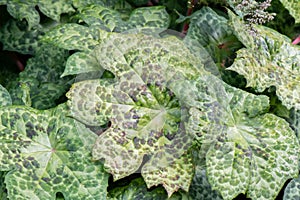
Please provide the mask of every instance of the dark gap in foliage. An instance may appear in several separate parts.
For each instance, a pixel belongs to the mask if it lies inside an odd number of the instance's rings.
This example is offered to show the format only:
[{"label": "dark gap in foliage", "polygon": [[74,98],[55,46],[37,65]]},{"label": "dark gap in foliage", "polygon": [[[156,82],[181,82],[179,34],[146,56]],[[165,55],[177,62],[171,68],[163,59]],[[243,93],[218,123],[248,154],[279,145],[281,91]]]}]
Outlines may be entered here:
[{"label": "dark gap in foliage", "polygon": [[104,132],[109,128],[111,127],[111,123],[110,121],[108,122],[104,125],[100,126],[91,126],[85,125],[86,127],[94,133],[99,136],[100,135]]},{"label": "dark gap in foliage", "polygon": [[56,195],[56,199],[59,198],[64,198],[63,194],[61,192],[57,192]]},{"label": "dark gap in foliage", "polygon": [[124,178],[118,180],[114,182],[113,180],[113,176],[110,176],[109,178],[107,191],[109,192],[111,190],[117,187],[122,187],[127,185],[133,180],[137,178],[138,178],[142,177],[140,173],[134,173]]}]

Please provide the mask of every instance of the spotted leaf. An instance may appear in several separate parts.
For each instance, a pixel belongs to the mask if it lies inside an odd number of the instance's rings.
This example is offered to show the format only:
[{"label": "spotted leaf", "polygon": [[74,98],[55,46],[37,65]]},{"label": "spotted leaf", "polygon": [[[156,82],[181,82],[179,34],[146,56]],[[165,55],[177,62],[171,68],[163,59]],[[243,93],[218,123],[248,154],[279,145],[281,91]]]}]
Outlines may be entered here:
[{"label": "spotted leaf", "polygon": [[103,165],[97,162],[92,162],[90,155],[90,144],[96,139],[94,134],[83,127],[72,119],[65,116],[66,112],[66,107],[62,105],[51,110],[44,111],[40,111],[27,107],[18,106],[10,107],[5,107],[0,109],[1,122],[0,127],[0,141],[1,145],[0,156],[0,171],[11,171],[6,175],[5,180],[9,199],[35,199],[52,200],[56,199],[56,193],[60,192],[64,195],[65,199],[105,199],[108,176],[103,169]]},{"label": "spotted leaf", "polygon": [[[102,66],[116,76],[115,82],[109,83],[104,80],[91,80],[75,83],[67,94],[69,104],[73,117],[90,126],[98,126],[111,121],[111,127],[99,136],[93,149],[93,159],[98,160],[104,158],[106,170],[112,174],[115,180],[125,177],[136,172],[141,166],[142,174],[148,187],[161,184],[165,187],[169,196],[180,188],[188,190],[192,177],[193,168],[190,154],[187,152],[190,142],[189,136],[185,132],[182,126],[186,118],[185,112],[180,108],[178,100],[167,86],[175,81],[187,77],[193,78],[206,73],[200,60],[191,54],[181,41],[173,37],[161,39],[138,34],[133,37],[129,34],[113,34],[96,47],[97,59]],[[148,159],[144,165],[143,161],[144,157]]]},{"label": "spotted leaf", "polygon": [[191,106],[188,130],[193,134],[202,145],[202,150],[198,153],[205,156],[208,180],[211,185],[213,190],[218,190],[224,199],[232,199],[241,193],[247,193],[248,198],[257,199],[274,199],[278,194],[281,188],[287,180],[298,175],[299,146],[298,139],[285,120],[267,112],[269,105],[269,101],[267,96],[251,94],[241,90],[231,87],[215,77],[209,75],[200,77],[196,82],[190,82],[189,86],[192,90],[184,93],[184,89],[174,93],[180,97],[190,95],[182,100],[186,103]]},{"label": "spotted leaf", "polygon": [[37,26],[40,22],[40,16],[37,10],[36,11],[36,6],[38,6],[39,10],[48,17],[54,20],[59,21],[60,19],[60,15],[63,13],[67,13],[74,12],[74,10],[69,0],[60,0],[50,1],[46,0],[34,1],[30,1],[10,0],[4,0],[0,2],[0,5],[6,5],[7,7],[8,12],[15,18],[19,20],[26,19],[29,25],[29,29],[30,29],[35,26]]},{"label": "spotted leaf", "polygon": [[231,13],[230,15],[235,32],[238,37],[246,47],[241,49],[237,52],[237,57],[231,67],[227,69],[232,70],[242,75],[246,78],[248,87],[253,87],[258,92],[262,92],[272,86],[276,87],[276,93],[279,99],[289,109],[293,107],[298,110],[300,107],[300,84],[299,86],[300,78],[299,74],[300,72],[300,47],[291,44],[288,38],[269,28],[260,26],[255,26],[258,35],[253,37],[246,33],[244,24],[234,15]]}]

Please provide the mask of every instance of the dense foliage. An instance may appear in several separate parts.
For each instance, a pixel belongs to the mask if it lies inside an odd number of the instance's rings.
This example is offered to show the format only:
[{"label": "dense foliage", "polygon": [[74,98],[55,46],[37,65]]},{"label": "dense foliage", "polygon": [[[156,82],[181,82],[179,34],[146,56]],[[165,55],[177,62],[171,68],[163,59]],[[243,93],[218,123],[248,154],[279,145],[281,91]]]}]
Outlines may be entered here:
[{"label": "dense foliage", "polygon": [[157,0],[56,0],[52,1],[42,0],[21,1],[17,0],[0,0],[0,40],[1,44],[0,65],[0,199],[67,199],[71,200],[82,199],[229,199],[247,197],[253,199],[300,199],[299,159],[300,103],[300,47],[291,43],[300,33],[300,1],[276,0],[257,1],[251,0],[187,1]]}]

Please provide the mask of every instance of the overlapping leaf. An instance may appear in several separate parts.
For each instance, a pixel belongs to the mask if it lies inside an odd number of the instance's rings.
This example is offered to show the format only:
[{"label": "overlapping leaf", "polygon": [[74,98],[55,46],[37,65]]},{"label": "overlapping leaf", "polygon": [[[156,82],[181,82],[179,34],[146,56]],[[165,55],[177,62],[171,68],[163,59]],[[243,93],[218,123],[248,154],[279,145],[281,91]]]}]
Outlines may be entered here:
[{"label": "overlapping leaf", "polygon": [[45,44],[40,47],[36,53],[35,57],[28,60],[26,67],[24,71],[19,74],[19,79],[15,81],[15,84],[10,86],[9,90],[12,96],[13,104],[18,105],[25,105],[32,106],[38,109],[45,109],[53,107],[56,105],[55,101],[66,92],[70,85],[71,77],[61,78],[59,77],[63,72],[65,63],[68,55],[67,51],[50,45]]},{"label": "overlapping leaf", "polygon": [[0,35],[0,40],[3,44],[3,46],[4,50],[15,51],[24,54],[34,54],[36,50],[39,45],[38,40],[41,36],[42,32],[42,28],[40,26],[33,30],[27,30],[27,26],[26,24],[22,22],[18,22],[14,20],[10,20],[6,22],[6,23],[2,28],[1,26]]},{"label": "overlapping leaf", "polygon": [[144,28],[168,28],[169,24],[169,16],[165,9],[163,6],[145,7],[135,9],[130,15],[128,20],[124,21],[121,16],[119,12],[110,8],[104,7],[97,5],[92,5],[82,9],[78,17],[88,24],[90,26],[97,26],[102,29],[115,32],[123,32],[131,29]]},{"label": "overlapping leaf", "polygon": [[159,200],[163,200],[167,199],[172,200],[188,200],[189,198],[187,194],[182,192],[183,193],[176,193],[169,198],[168,197],[166,192],[162,187],[158,187],[153,189],[150,191],[147,189],[147,185],[145,183],[142,178],[136,178],[131,181],[128,185],[121,187],[117,187],[110,191],[109,190],[108,196],[108,200],[124,200],[122,199],[139,200],[141,199],[146,200],[154,200],[152,199]]},{"label": "overlapping leaf", "polygon": [[236,50],[241,47],[241,44],[234,35],[232,28],[228,24],[228,20],[214,12],[211,8],[207,7],[203,7],[202,9],[194,13],[193,14],[190,20],[189,30],[188,31],[186,37],[189,37],[198,40],[203,47],[207,50],[216,63],[223,65],[227,62]]},{"label": "overlapping leaf", "polygon": [[232,24],[235,30],[235,33],[240,40],[246,47],[238,51],[236,60],[229,69],[235,71],[244,76],[247,80],[247,86],[252,87],[257,91],[261,92],[272,86],[276,86],[276,93],[278,97],[287,108],[293,108],[300,109],[300,84],[299,86],[300,78],[299,74],[300,72],[300,49],[298,46],[290,44],[290,40],[286,37],[271,29],[260,26],[255,26],[258,32],[258,36],[254,37],[246,33],[246,29],[244,25],[234,14],[230,13]]},{"label": "overlapping leaf", "polygon": [[[206,73],[200,60],[193,56],[180,40],[173,37],[159,39],[139,34],[135,35],[111,34],[111,37],[101,43],[96,49],[98,62],[116,76],[116,83],[110,84],[104,80],[92,80],[80,82],[73,85],[67,96],[73,117],[91,126],[98,126],[104,123],[111,122],[111,127],[98,138],[93,150],[93,158],[97,160],[104,157],[106,170],[113,174],[114,179],[119,179],[135,172],[141,167],[143,176],[148,187],[161,184],[166,188],[169,196],[180,188],[188,190],[192,177],[192,168],[191,157],[187,151],[190,143],[189,137],[184,131],[182,126],[186,116],[179,106],[177,99],[168,88],[168,84],[185,77],[194,78]],[[150,159],[144,164],[142,159],[146,156]]]},{"label": "overlapping leaf", "polygon": [[28,23],[30,29],[35,26],[37,26],[40,22],[40,16],[38,12],[35,7],[38,6],[39,10],[48,17],[54,20],[59,21],[60,19],[60,15],[63,13],[69,13],[74,11],[74,10],[70,1],[68,0],[57,0],[55,1],[41,0],[22,1],[18,0],[1,0],[0,5],[6,5],[7,7],[8,12],[15,18],[19,20],[25,19]]},{"label": "overlapping leaf", "polygon": [[205,155],[208,179],[213,189],[218,190],[224,199],[234,199],[238,194],[247,192],[248,197],[254,199],[274,199],[286,181],[290,178],[297,176],[298,172],[299,148],[298,140],[286,121],[272,114],[265,113],[269,106],[268,97],[261,95],[257,96],[227,85],[223,82],[215,77],[210,75],[201,77],[195,82],[190,82],[189,91],[177,87],[175,94],[187,104],[191,106],[189,125],[187,129],[198,138],[198,141],[202,143],[202,150],[199,154]]},{"label": "overlapping leaf", "polygon": [[280,0],[280,1],[284,6],[288,11],[289,9],[290,14],[295,18],[295,22],[298,23],[300,22],[300,11],[299,13],[300,7],[300,1],[298,0]]},{"label": "overlapping leaf", "polygon": [[79,125],[75,126],[74,120],[65,116],[66,112],[66,107],[62,105],[54,109],[46,111],[40,111],[27,107],[6,107],[0,109],[1,122],[0,127],[0,141],[1,145],[0,154],[0,171],[10,171],[6,176],[5,180],[9,199],[39,199],[44,200],[55,199],[57,192],[61,192],[66,199],[105,199],[108,176],[104,171],[102,165],[99,163],[91,161],[90,152],[90,144],[94,142],[96,136],[85,128]]}]

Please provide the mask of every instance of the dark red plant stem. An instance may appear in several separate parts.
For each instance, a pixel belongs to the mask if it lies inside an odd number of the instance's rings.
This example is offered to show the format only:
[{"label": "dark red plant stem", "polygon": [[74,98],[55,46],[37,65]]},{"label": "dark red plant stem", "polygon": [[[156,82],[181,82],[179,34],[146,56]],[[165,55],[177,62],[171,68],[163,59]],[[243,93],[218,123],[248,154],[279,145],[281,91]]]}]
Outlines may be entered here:
[{"label": "dark red plant stem", "polygon": [[[192,14],[194,7],[198,1],[199,0],[190,0],[188,4],[188,8],[186,16],[190,16]],[[182,31],[181,33],[185,35],[186,35],[187,32],[189,28],[189,23],[185,22],[185,25],[184,23]]]},{"label": "dark red plant stem", "polygon": [[297,45],[299,42],[300,44],[300,34],[292,43],[292,44]]},{"label": "dark red plant stem", "polygon": [[19,57],[16,53],[12,52],[10,52],[9,51],[8,56],[12,57],[11,58],[17,66],[19,71],[24,71],[25,66],[24,65],[21,61]]}]

